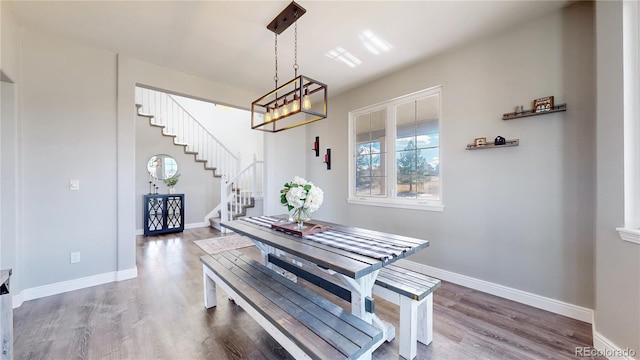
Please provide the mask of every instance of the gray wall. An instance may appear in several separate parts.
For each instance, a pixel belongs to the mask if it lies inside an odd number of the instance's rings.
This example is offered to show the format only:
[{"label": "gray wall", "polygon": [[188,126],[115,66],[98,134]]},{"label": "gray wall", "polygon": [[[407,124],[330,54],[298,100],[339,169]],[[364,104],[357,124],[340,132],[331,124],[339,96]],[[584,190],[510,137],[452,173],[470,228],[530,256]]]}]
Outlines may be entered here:
[{"label": "gray wall", "polygon": [[597,105],[597,212],[596,216],[595,277],[596,286],[595,299],[595,331],[613,342],[622,349],[628,347],[636,351],[636,356],[640,356],[640,246],[621,240],[615,229],[624,225],[624,197],[623,186],[624,182],[623,153],[623,95],[622,2],[596,2],[597,50],[597,88],[598,92]]},{"label": "gray wall", "polygon": [[0,268],[14,268],[12,279],[12,289],[17,289],[20,284],[20,274],[15,272],[18,262],[19,245],[18,241],[19,229],[17,225],[20,217],[18,191],[20,185],[17,181],[17,175],[19,171],[19,154],[17,150],[19,146],[19,140],[16,135],[19,130],[19,125],[17,117],[17,95],[18,87],[15,83],[20,81],[20,74],[18,70],[19,54],[19,27],[13,16],[12,12],[5,6],[4,2],[0,2],[0,41],[1,45],[0,58],[0,98],[1,103],[0,116],[0,232]]},{"label": "gray wall", "polygon": [[[280,191],[285,183],[289,182],[296,176],[305,177],[305,170],[308,156],[311,152],[312,146],[307,144],[307,138],[309,134],[303,126],[276,133],[266,133],[264,140],[265,152],[265,161],[264,206],[265,214],[270,215],[277,215],[287,213],[287,209],[280,202]],[[313,179],[317,184],[319,179]]]},{"label": "gray wall", "polygon": [[[22,80],[20,93],[22,136],[22,180],[23,192],[21,254],[23,289],[114,271],[117,263],[116,244],[116,130],[114,121],[116,114],[116,58],[115,54],[69,42],[24,29],[21,41],[21,64]],[[69,253],[80,251],[82,262],[70,265]],[[80,179],[80,191],[69,191],[69,179]]]},{"label": "gray wall", "polygon": [[[325,202],[315,217],[431,240],[431,247],[411,260],[453,272],[588,308],[594,308],[593,248],[595,141],[593,3],[578,3],[563,10],[520,24],[515,28],[470,44],[331,98],[328,119],[307,126],[306,149],[310,149],[314,136],[319,135],[322,149],[331,148],[333,159],[332,170],[327,171],[320,159],[307,152],[307,178],[325,190]],[[442,164],[444,212],[417,211],[346,204],[348,189],[347,149],[348,111],[437,85],[442,85],[441,156]],[[521,104],[530,109],[532,99],[554,94],[556,103],[568,103],[568,112],[504,121],[501,115]],[[520,139],[520,147],[474,151],[466,151],[465,146],[478,136],[493,139],[497,134],[509,139]]]},{"label": "gray wall", "polygon": [[[18,214],[18,185],[17,181],[18,169],[17,154],[18,126],[16,108],[16,88],[15,84],[2,81],[1,86],[0,143],[0,257],[0,269],[16,268],[17,264],[16,254],[18,253],[17,232]],[[17,286],[18,276],[12,276],[12,286]]]}]

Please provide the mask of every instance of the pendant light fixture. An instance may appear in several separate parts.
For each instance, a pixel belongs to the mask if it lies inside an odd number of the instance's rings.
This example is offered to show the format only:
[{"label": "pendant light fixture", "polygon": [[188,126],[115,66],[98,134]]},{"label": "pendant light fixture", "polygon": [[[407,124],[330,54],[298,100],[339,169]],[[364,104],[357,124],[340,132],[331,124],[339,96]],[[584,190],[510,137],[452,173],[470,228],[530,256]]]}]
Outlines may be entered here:
[{"label": "pendant light fixture", "polygon": [[[266,28],[275,33],[275,89],[253,102],[251,106],[251,113],[252,129],[270,132],[277,132],[310,123],[327,117],[327,85],[303,75],[298,75],[297,52],[297,20],[307,11],[296,3],[292,1]],[[294,78],[282,86],[278,87],[278,36],[293,24],[295,29],[294,40]]]}]

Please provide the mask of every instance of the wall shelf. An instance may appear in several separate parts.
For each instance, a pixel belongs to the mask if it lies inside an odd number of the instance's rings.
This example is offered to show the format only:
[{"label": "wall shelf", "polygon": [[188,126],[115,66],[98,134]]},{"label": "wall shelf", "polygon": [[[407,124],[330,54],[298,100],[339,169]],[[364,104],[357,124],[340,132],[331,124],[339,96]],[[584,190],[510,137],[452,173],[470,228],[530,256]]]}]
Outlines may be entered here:
[{"label": "wall shelf", "polygon": [[521,112],[515,112],[507,113],[503,114],[503,120],[510,120],[525,117],[541,115],[558,112],[565,111],[567,110],[566,103],[555,106],[550,110],[546,111],[537,112],[534,110],[528,110]]},{"label": "wall shelf", "polygon": [[513,139],[509,140],[506,140],[504,145],[495,145],[495,143],[491,142],[489,142],[485,145],[481,146],[477,146],[474,144],[469,144],[466,146],[466,150],[476,150],[494,148],[501,148],[506,147],[519,146],[519,139]]}]

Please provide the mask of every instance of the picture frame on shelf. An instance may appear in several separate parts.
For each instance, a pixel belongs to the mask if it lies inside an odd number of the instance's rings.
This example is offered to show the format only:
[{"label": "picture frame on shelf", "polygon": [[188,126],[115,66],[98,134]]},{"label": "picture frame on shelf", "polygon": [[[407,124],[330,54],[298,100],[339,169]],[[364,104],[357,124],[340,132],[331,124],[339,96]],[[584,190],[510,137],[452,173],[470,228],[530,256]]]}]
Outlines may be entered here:
[{"label": "picture frame on shelf", "polygon": [[535,99],[533,102],[533,109],[536,113],[548,111],[552,110],[554,107],[554,97],[552,96],[542,97],[544,98]]},{"label": "picture frame on shelf", "polygon": [[479,138],[475,138],[474,140],[474,144],[477,148],[478,147],[486,146],[487,142],[486,137],[481,137]]}]

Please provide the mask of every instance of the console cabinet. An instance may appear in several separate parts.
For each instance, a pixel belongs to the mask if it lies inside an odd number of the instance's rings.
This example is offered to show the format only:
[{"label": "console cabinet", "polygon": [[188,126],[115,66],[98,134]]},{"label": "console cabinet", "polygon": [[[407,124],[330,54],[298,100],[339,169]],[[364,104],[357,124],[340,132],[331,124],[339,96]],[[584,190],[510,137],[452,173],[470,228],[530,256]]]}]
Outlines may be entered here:
[{"label": "console cabinet", "polygon": [[184,230],[184,194],[152,194],[148,195],[144,195],[144,211],[143,216],[144,222],[143,226],[145,236],[155,235],[174,232],[180,232]]}]

